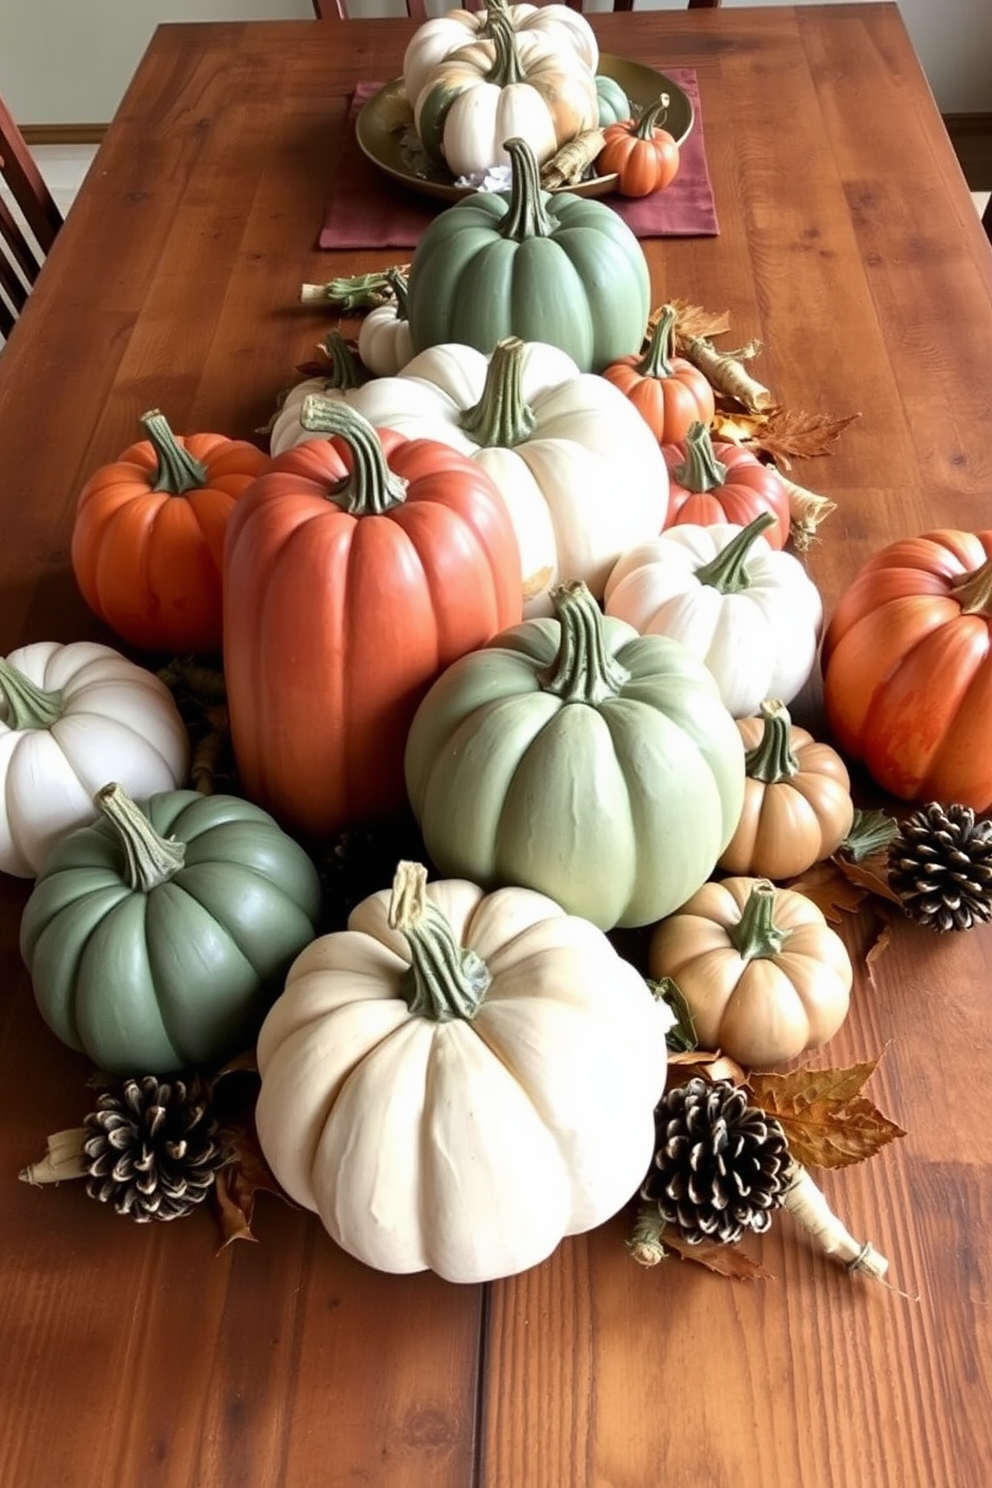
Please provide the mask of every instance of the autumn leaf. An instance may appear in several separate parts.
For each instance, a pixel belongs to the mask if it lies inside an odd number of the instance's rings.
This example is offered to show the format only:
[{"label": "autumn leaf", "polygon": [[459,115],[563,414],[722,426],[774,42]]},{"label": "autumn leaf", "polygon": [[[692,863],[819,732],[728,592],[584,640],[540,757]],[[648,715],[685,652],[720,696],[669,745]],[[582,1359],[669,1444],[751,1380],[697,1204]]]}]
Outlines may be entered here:
[{"label": "autumn leaf", "polygon": [[890,886],[886,872],[887,854],[882,852],[864,858],[860,861],[855,861],[842,853],[835,854],[831,861],[848,882],[876,896],[902,907],[900,897]]},{"label": "autumn leaf", "polygon": [[[695,338],[707,338],[724,334],[730,330],[730,319],[728,311],[712,312],[679,297],[668,302],[676,309],[675,335],[677,346]],[[663,307],[658,307],[649,315],[649,332],[654,329],[661,315]]]},{"label": "autumn leaf", "polygon": [[751,1072],[747,1080],[752,1102],[782,1125],[793,1159],[805,1166],[842,1167],[867,1159],[892,1140],[905,1134],[902,1128],[883,1115],[870,1099],[862,1094],[863,1087],[877,1066],[877,1057],[846,1068],[816,1069],[804,1067],[785,1074]]},{"label": "autumn leaf", "polygon": [[881,927],[875,940],[869,948],[865,958],[867,971],[869,979],[875,985],[874,964],[888,948],[891,938],[891,922],[876,909],[876,913],[881,921]]},{"label": "autumn leaf", "polygon": [[764,427],[755,433],[753,443],[789,470],[792,458],[807,458],[829,454],[832,445],[849,425],[858,418],[859,414],[836,417],[825,414],[813,414],[776,407],[766,410]]},{"label": "autumn leaf", "polygon": [[669,1052],[668,1058],[669,1074],[668,1087],[672,1088],[686,1084],[693,1078],[702,1078],[710,1083],[726,1080],[735,1086],[747,1084],[747,1074],[741,1065],[720,1051],[695,1050],[680,1052]]},{"label": "autumn leaf", "polygon": [[836,863],[829,860],[815,865],[798,879],[789,882],[788,888],[807,897],[821,910],[827,920],[834,924],[841,923],[845,914],[856,912],[868,891],[866,887],[852,882]]},{"label": "autumn leaf", "polygon": [[690,1244],[676,1231],[666,1228],[662,1233],[662,1243],[667,1251],[677,1254],[682,1260],[694,1262],[719,1275],[733,1279],[746,1281],[774,1279],[768,1271],[735,1244],[723,1244],[704,1242]]},{"label": "autumn leaf", "polygon": [[273,1176],[262,1153],[255,1126],[254,1115],[259,1079],[254,1049],[248,1050],[224,1066],[213,1078],[210,1084],[211,1103],[218,1121],[220,1138],[228,1154],[228,1160],[218,1173],[215,1186],[215,1197],[219,1209],[222,1238],[221,1251],[234,1239],[255,1240],[251,1229],[256,1194],[260,1191],[270,1192],[291,1203]]}]

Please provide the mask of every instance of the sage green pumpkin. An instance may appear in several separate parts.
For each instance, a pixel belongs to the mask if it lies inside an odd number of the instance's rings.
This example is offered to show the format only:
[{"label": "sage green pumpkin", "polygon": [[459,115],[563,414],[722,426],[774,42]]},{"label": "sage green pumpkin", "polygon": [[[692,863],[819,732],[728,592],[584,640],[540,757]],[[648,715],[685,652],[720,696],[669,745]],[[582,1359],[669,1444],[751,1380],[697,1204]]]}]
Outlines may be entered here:
[{"label": "sage green pumpkin", "polygon": [[487,355],[507,336],[551,344],[568,353],[583,372],[599,372],[617,357],[634,355],[642,344],[650,308],[650,279],[646,259],[637,238],[617,213],[600,202],[565,192],[550,194],[541,190],[535,156],[522,139],[506,141],[514,172],[510,192],[474,192],[439,214],[426,228],[412,257],[407,294],[407,313],[414,352],[451,342],[472,346]]},{"label": "sage green pumpkin", "polygon": [[596,74],[595,81],[598,104],[598,126],[604,130],[608,125],[624,122],[632,117],[633,111],[631,101],[617,80],[604,74]]},{"label": "sage green pumpkin", "polygon": [[497,635],[487,646],[454,662],[431,688],[414,718],[405,756],[407,788],[429,854],[440,873],[490,887],[515,884],[537,890],[603,929],[652,923],[674,911],[708,878],[738,824],[744,798],[744,752],[739,732],[708,670],[678,643],[661,636],[641,636],[630,626],[603,615],[584,584],[570,582],[553,592],[556,618],[528,620]]},{"label": "sage green pumpkin", "polygon": [[59,1038],[109,1072],[160,1073],[218,1060],[251,1045],[294,957],[314,936],[320,904],[320,881],[311,859],[264,811],[241,798],[182,790],[161,792],[139,806],[116,785],[107,785],[94,798],[102,817],[62,839],[46,860],[21,918],[20,944],[42,1015]]}]

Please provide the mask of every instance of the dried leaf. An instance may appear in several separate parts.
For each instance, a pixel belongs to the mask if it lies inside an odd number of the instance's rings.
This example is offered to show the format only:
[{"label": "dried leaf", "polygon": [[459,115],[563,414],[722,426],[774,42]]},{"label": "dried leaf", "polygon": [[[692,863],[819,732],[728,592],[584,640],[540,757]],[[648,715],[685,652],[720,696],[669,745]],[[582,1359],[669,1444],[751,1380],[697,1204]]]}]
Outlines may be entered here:
[{"label": "dried leaf", "polygon": [[868,891],[865,887],[851,882],[847,875],[834,861],[829,860],[815,865],[798,879],[789,882],[788,888],[802,894],[816,904],[827,920],[834,924],[842,923],[844,913],[853,913],[857,911]]},{"label": "dried leaf", "polygon": [[[712,312],[682,299],[673,299],[667,302],[676,309],[675,337],[677,350],[681,351],[684,344],[693,338],[719,336],[730,330],[730,319],[728,311]],[[659,306],[649,317],[649,332],[654,329],[661,315],[663,307]]]},{"label": "dried leaf", "polygon": [[254,1110],[259,1080],[254,1050],[249,1050],[224,1066],[213,1078],[209,1086],[212,1106],[220,1124],[220,1134],[230,1158],[217,1175],[215,1193],[220,1215],[222,1238],[220,1250],[236,1239],[255,1240],[251,1229],[256,1194],[260,1191],[271,1192],[288,1204],[292,1203],[274,1178],[261,1151],[254,1120]]},{"label": "dried leaf", "polygon": [[881,927],[876,938],[868,950],[865,958],[866,968],[870,982],[875,986],[874,964],[888,948],[891,940],[891,922],[877,910],[876,912],[881,922]]},{"label": "dried leaf", "polygon": [[704,1051],[696,1049],[683,1052],[669,1052],[668,1063],[670,1073],[668,1083],[669,1088],[686,1084],[693,1078],[702,1078],[712,1083],[725,1080],[736,1086],[747,1084],[747,1074],[742,1066],[720,1051]]},{"label": "dried leaf", "polygon": [[785,1074],[750,1072],[748,1085],[753,1103],[778,1120],[785,1132],[793,1158],[803,1166],[842,1167],[867,1159],[890,1141],[906,1134],[901,1128],[882,1114],[870,1099],[860,1093],[879,1062],[877,1058],[839,1069],[812,1069],[806,1066]]},{"label": "dried leaf", "polygon": [[675,1231],[666,1228],[662,1235],[662,1242],[666,1250],[673,1252],[683,1260],[696,1262],[712,1272],[736,1280],[771,1280],[775,1278],[736,1244],[716,1244],[705,1242],[690,1245]]},{"label": "dried leaf", "polygon": [[859,417],[858,413],[838,418],[825,414],[814,414],[778,407],[765,410],[765,425],[752,437],[754,446],[770,455],[788,470],[793,458],[807,458],[829,454],[833,444],[844,430]]}]

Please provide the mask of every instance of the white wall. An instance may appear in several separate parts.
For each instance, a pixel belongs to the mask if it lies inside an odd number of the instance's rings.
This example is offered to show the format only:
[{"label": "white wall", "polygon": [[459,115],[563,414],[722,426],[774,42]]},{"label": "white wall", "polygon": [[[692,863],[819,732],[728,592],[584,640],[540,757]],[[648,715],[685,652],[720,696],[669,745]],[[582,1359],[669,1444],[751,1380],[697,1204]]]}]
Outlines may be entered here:
[{"label": "white wall", "polygon": [[[0,91],[20,124],[101,123],[109,120],[158,21],[313,18],[311,0],[0,0]],[[942,112],[992,112],[992,0],[899,0],[902,15]],[[682,8],[685,0],[637,0],[664,8]],[[374,13],[380,0],[358,0]],[[381,9],[393,8],[402,0],[381,0]],[[612,0],[594,0],[593,8],[608,8]],[[747,0],[723,0],[725,8],[745,4]],[[789,0],[765,0],[770,4],[786,4]]]}]

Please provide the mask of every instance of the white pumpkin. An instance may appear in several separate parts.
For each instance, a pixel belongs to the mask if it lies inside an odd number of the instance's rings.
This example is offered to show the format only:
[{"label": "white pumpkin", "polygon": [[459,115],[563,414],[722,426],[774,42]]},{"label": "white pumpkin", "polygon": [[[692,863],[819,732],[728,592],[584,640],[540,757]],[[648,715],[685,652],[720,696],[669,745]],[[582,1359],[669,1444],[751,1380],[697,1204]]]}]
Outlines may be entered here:
[{"label": "white pumpkin", "polygon": [[517,1273],[545,1259],[565,1235],[584,1232],[607,1220],[635,1193],[650,1164],[654,1146],[654,1108],[665,1084],[667,1013],[632,966],[618,956],[603,933],[534,891],[507,887],[489,895],[463,879],[428,883],[420,865],[400,863],[393,888],[365,899],[351,914],[348,930],[320,937],[299,956],[260,1033],[257,1052],[261,1084],[255,1117],[262,1150],[279,1184],[300,1205],[316,1212],[337,1244],[372,1267],[397,1274],[429,1269],[454,1282],[479,1282]]},{"label": "white pumpkin", "polygon": [[189,737],[171,692],[156,675],[103,644],[39,642],[19,648],[0,661],[0,870],[13,875],[34,878],[51,850],[65,834],[96,819],[93,795],[110,780],[120,783],[130,796],[140,799],[184,784],[189,762]]},{"label": "white pumpkin", "polygon": [[572,49],[594,74],[600,61],[598,44],[590,23],[582,13],[564,4],[555,3],[539,6],[528,4],[507,4],[505,0],[487,0],[486,7],[477,11],[454,9],[427,21],[416,30],[407,47],[403,63],[403,75],[406,93],[411,105],[415,104],[430,71],[457,50],[487,35],[495,14],[506,14],[514,32],[536,34],[550,40],[558,50]]},{"label": "white pumpkin", "polygon": [[775,519],[765,512],[744,529],[734,524],[679,525],[624,554],[610,575],[605,590],[605,612],[626,621],[643,634],[664,634],[677,640],[706,664],[716,679],[725,705],[736,719],[756,714],[764,698],[773,697],[787,703],[799,692],[813,668],[822,620],[821,596],[801,563],[791,554],[772,550],[760,532]]},{"label": "white pumpkin", "polygon": [[504,25],[494,24],[491,40],[480,40],[457,51],[429,71],[414,106],[414,127],[423,147],[433,159],[444,162],[457,179],[511,160],[504,143],[513,138],[523,138],[540,165],[580,132],[597,126],[599,107],[594,73],[574,52],[557,50],[551,42],[534,33],[515,34]]},{"label": "white pumpkin", "polygon": [[364,318],[358,337],[358,353],[364,365],[377,377],[397,375],[413,357],[413,351],[409,324],[406,313],[406,277],[394,269],[389,275],[395,297],[393,301],[373,308]]},{"label": "white pumpkin", "polygon": [[331,400],[345,399],[365,381],[366,371],[339,330],[332,330],[321,344],[320,348],[329,365],[326,374],[309,377],[289,389],[282,399],[269,427],[269,445],[271,454],[276,455],[312,437],[312,433],[302,428],[300,421],[300,412],[307,395],[316,394]]},{"label": "white pumpkin", "polygon": [[[669,479],[664,457],[646,422],[623,394],[600,376],[581,372],[569,355],[550,345],[506,338],[488,358],[472,347],[451,343],[432,347],[413,358],[396,378],[376,379],[350,395],[348,401],[376,427],[390,427],[409,437],[441,441],[478,462],[496,483],[510,512],[520,547],[526,616],[551,613],[550,590],[561,580],[583,580],[597,599],[601,599],[609,573],[623,552],[661,531],[667,514]],[[314,436],[300,426],[300,439]]]}]

